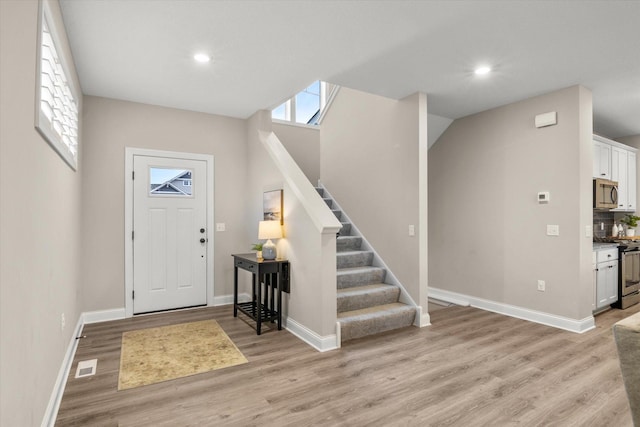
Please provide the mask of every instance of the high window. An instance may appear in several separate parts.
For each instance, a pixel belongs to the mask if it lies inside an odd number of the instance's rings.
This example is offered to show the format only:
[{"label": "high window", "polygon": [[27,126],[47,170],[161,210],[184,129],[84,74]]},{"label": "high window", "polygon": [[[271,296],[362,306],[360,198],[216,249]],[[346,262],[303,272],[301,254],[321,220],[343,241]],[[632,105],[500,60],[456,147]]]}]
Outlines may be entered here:
[{"label": "high window", "polygon": [[308,125],[317,125],[319,116],[326,103],[326,82],[316,81],[306,88],[273,110],[272,111],[272,119]]},{"label": "high window", "polygon": [[39,71],[37,75],[37,89],[36,120],[35,127],[58,153],[73,169],[77,169],[78,143],[78,124],[79,120],[78,105],[78,100],[81,93],[79,88],[72,77],[73,63],[71,59],[66,57],[62,42],[64,34],[64,28],[58,27],[48,1],[44,0],[41,5],[38,59]]}]

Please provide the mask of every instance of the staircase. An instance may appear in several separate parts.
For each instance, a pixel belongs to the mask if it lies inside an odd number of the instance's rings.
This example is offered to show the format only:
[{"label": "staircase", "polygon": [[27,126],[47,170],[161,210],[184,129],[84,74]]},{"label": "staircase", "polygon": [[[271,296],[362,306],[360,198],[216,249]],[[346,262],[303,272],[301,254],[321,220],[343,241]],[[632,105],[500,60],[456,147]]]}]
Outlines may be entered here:
[{"label": "staircase", "polygon": [[416,314],[416,308],[399,301],[401,290],[398,286],[385,283],[386,269],[373,266],[374,258],[374,252],[362,248],[363,238],[352,234],[351,223],[342,219],[342,212],[334,206],[334,202],[322,188],[316,189],[342,224],[337,240],[337,308],[338,320],[341,325],[341,342],[413,325]]}]

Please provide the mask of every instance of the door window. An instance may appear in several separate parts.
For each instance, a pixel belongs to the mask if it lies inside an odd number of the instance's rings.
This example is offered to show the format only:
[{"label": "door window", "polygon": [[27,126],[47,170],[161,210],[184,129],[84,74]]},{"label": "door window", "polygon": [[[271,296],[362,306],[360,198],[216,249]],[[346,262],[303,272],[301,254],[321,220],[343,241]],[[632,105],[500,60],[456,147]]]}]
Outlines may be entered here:
[{"label": "door window", "polygon": [[186,169],[177,169],[154,167],[149,167],[149,181],[150,185],[149,192],[149,196],[192,196],[192,189],[193,171]]}]

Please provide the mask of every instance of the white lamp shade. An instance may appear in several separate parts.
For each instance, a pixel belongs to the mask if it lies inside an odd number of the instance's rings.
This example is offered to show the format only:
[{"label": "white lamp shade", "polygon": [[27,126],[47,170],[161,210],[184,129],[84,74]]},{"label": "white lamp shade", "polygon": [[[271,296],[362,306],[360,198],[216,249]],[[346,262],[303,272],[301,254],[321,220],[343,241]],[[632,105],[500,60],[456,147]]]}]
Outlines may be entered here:
[{"label": "white lamp shade", "polygon": [[259,221],[258,239],[277,239],[282,238],[282,229],[280,221]]}]

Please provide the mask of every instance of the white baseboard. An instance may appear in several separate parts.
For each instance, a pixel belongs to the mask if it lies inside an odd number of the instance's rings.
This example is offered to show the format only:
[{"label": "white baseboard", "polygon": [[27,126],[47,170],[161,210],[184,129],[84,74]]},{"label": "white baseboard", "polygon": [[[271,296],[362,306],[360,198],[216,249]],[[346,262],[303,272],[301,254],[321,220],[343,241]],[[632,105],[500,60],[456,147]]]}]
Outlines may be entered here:
[{"label": "white baseboard", "polygon": [[79,317],[69,343],[56,379],[41,425],[43,427],[53,427],[55,423],[68,376],[72,365],[78,343],[77,337],[81,335],[84,324],[83,321],[83,317],[82,313]]},{"label": "white baseboard", "polygon": [[[233,304],[234,300],[233,294],[229,294],[231,295],[217,296],[213,298],[213,303],[209,306],[217,306]],[[249,294],[245,293],[239,293],[238,296],[238,302],[250,302],[251,298]]]},{"label": "white baseboard", "polygon": [[470,306],[525,320],[554,327],[576,333],[582,333],[595,328],[595,322],[593,316],[589,316],[583,319],[578,320],[525,308],[484,299],[449,291],[430,287],[428,290],[429,297],[463,306]]},{"label": "white baseboard", "polygon": [[289,317],[283,319],[285,328],[291,333],[317,350],[323,352],[337,349],[341,346],[337,340],[337,335],[320,336],[313,331]]},{"label": "white baseboard", "polygon": [[123,308],[104,310],[95,311],[82,313],[82,319],[84,324],[88,324],[97,323],[108,321],[124,319],[125,317],[125,308]]}]

